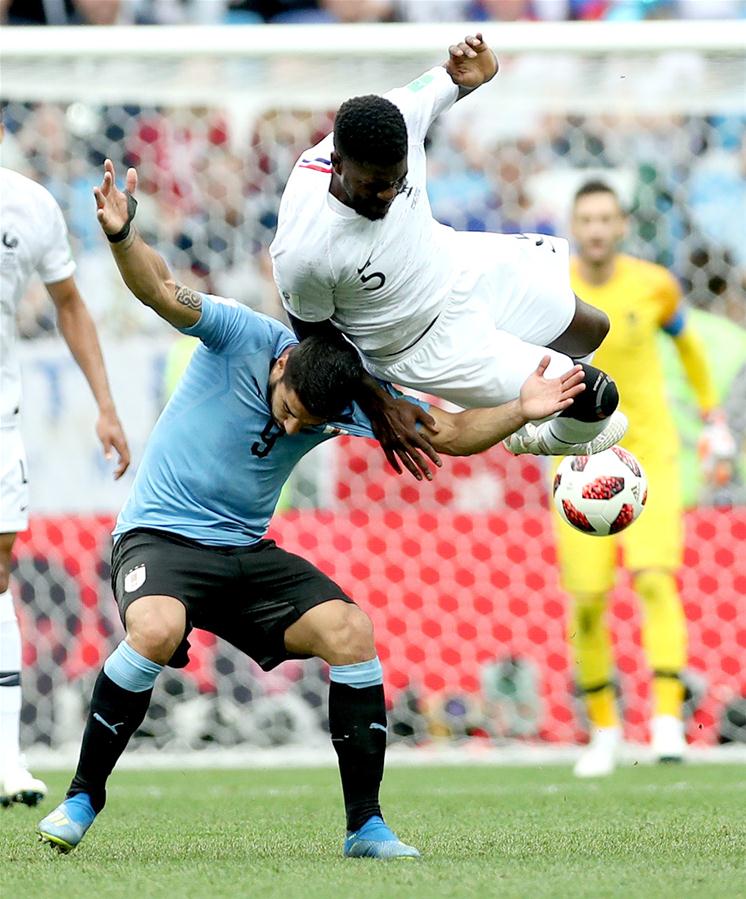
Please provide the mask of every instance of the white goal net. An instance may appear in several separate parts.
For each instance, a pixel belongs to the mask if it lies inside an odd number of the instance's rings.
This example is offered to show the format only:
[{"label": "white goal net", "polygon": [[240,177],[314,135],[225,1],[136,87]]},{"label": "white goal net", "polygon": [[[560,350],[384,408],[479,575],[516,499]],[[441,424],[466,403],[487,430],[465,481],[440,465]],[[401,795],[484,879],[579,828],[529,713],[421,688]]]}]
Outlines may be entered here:
[{"label": "white goal net", "polygon": [[[138,225],[185,282],[281,317],[266,256],[285,179],[298,154],[331,129],[335,108],[350,95],[385,91],[444,61],[447,50],[470,26],[389,26],[64,29],[2,29],[3,163],[45,183],[63,207],[70,228],[80,284],[100,328],[115,393],[137,457],[187,350],[123,290],[98,232],[90,194],[108,156],[120,171],[136,164],[141,182]],[[584,179],[600,176],[612,182],[632,212],[628,250],[674,270],[709,339],[724,404],[740,446],[746,433],[746,212],[746,69],[742,23],[649,22],[631,25],[571,23],[485,26],[485,37],[500,57],[500,77],[437,122],[429,139],[429,191],[435,216],[459,229],[566,234],[568,201]],[[350,440],[299,469],[286,490],[274,533],[287,548],[306,555],[336,577],[373,617],[385,670],[395,738],[417,744],[437,738],[574,742],[583,732],[564,635],[565,599],[556,581],[544,474],[535,462],[507,457],[501,449],[447,466],[430,489],[389,476],[377,448]],[[93,677],[121,631],[107,579],[111,522],[128,484],[113,488],[97,457],[89,398],[54,333],[54,317],[42,290],[33,289],[21,313],[29,451],[35,519],[18,544],[15,588],[25,636],[24,742],[56,749],[77,742]],[[746,738],[746,567],[736,545],[746,539],[746,507],[740,475],[716,490],[698,481],[694,452],[696,417],[672,357],[666,361],[687,455],[688,549],[681,587],[690,623],[690,736],[706,745]],[[325,740],[326,671],[321,663],[290,663],[267,675],[229,646],[196,634],[191,667],[162,677],[137,743],[157,747],[312,745]],[[644,740],[648,716],[647,673],[639,645],[639,611],[628,581],[621,579],[612,604],[619,688],[630,738]]]}]

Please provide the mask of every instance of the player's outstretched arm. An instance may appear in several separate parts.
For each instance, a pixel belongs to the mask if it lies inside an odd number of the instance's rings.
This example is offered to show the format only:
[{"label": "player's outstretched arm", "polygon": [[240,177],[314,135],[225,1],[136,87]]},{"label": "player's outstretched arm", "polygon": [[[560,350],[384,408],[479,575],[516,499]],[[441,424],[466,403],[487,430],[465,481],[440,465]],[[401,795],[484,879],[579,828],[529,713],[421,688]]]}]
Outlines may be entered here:
[{"label": "player's outstretched arm", "polygon": [[449,46],[449,59],[444,63],[444,67],[459,90],[459,100],[477,88],[491,80],[497,72],[499,67],[496,55],[486,44],[481,33],[474,35],[468,35],[462,42]]},{"label": "player's outstretched arm", "polygon": [[496,407],[467,410],[459,413],[451,413],[432,407],[431,412],[439,426],[439,431],[431,436],[432,445],[437,451],[447,455],[464,456],[481,452],[497,444],[530,421],[542,419],[562,411],[572,405],[573,398],[585,389],[583,368],[578,364],[558,378],[546,379],[544,375],[550,362],[550,357],[545,355],[535,371],[527,378],[521,389],[519,398]]},{"label": "player's outstretched arm", "polygon": [[200,320],[202,301],[200,294],[188,288],[176,284],[166,263],[156,251],[146,244],[132,224],[136,207],[134,196],[137,186],[137,174],[134,168],[128,169],[126,177],[126,191],[121,191],[116,187],[114,166],[111,160],[107,159],[104,166],[104,175],[101,185],[94,188],[98,220],[109,241],[110,249],[124,281],[131,292],[142,302],[175,327],[190,327]]}]

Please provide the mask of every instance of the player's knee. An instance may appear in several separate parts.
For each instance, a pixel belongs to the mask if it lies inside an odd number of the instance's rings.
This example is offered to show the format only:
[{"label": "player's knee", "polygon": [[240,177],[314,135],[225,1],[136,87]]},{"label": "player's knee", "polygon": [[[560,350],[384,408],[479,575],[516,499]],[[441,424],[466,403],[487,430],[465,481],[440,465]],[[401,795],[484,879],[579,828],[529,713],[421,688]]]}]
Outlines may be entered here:
[{"label": "player's knee", "polygon": [[572,321],[563,334],[550,344],[551,348],[575,358],[579,358],[595,351],[600,346],[610,330],[610,321],[608,315],[603,311],[587,303],[576,297],[576,310]]},{"label": "player's knee", "polygon": [[160,606],[158,602],[145,602],[153,597],[147,597],[135,602],[128,608],[126,618],[127,641],[138,653],[159,664],[167,664],[184,637],[186,623],[184,607],[176,600]]},{"label": "player's knee", "polygon": [[602,310],[596,309],[593,319],[592,329],[593,335],[592,339],[595,343],[597,348],[599,347],[610,331],[611,324],[608,314]]},{"label": "player's knee", "polygon": [[585,422],[594,422],[601,421],[607,418],[617,409],[619,402],[619,394],[615,382],[609,375],[597,368],[586,363],[581,363],[585,376],[585,390],[575,397],[571,406],[562,412],[562,416]]},{"label": "player's knee", "polygon": [[598,349],[608,334],[610,330],[611,325],[609,317],[606,312],[594,306],[584,303],[582,309],[583,313],[581,319],[584,345],[588,347],[583,354],[584,355]]},{"label": "player's knee", "polygon": [[331,630],[325,639],[327,660],[330,664],[340,665],[355,664],[373,658],[376,653],[373,632],[373,625],[371,619],[358,606],[348,604],[340,614],[337,627]]}]

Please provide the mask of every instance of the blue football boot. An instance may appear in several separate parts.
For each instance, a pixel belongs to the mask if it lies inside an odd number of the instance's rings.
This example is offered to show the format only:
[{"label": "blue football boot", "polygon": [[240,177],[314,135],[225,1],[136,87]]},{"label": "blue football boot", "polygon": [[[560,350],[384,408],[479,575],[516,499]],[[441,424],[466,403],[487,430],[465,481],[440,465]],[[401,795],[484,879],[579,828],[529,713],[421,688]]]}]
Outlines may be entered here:
[{"label": "blue football boot", "polygon": [[344,845],[344,856],[350,858],[373,858],[382,860],[408,858],[417,858],[421,855],[418,850],[401,842],[395,833],[388,827],[380,816],[374,815],[367,820],[360,829],[347,835]]},{"label": "blue football boot", "polygon": [[84,793],[79,793],[63,801],[39,823],[37,830],[41,841],[50,844],[63,853],[68,853],[78,845],[95,819],[96,813],[91,804],[89,796]]}]

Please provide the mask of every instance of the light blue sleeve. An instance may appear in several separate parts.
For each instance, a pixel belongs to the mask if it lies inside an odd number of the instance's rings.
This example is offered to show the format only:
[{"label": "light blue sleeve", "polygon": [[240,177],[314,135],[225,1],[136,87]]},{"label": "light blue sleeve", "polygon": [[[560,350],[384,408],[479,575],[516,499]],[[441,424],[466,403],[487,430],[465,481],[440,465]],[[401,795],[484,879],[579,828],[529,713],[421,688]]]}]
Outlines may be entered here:
[{"label": "light blue sleeve", "polygon": [[234,300],[201,293],[202,301],[202,312],[199,321],[192,326],[178,329],[184,334],[197,337],[210,349],[219,352],[249,352],[269,343],[285,343],[296,342],[291,331],[279,322],[238,303]]}]

